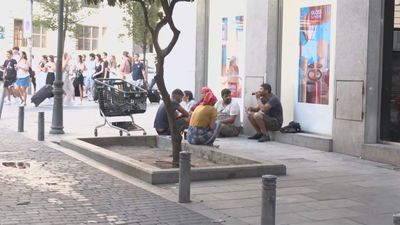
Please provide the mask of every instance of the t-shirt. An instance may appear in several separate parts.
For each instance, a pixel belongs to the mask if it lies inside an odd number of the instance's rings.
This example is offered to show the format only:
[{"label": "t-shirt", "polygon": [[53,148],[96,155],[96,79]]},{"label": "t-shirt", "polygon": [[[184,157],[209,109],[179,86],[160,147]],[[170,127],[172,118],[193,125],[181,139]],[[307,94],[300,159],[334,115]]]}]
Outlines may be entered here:
[{"label": "t-shirt", "polygon": [[[160,129],[164,129],[169,128],[167,111],[164,103],[161,103],[158,109],[154,122],[154,128]],[[172,107],[174,111],[177,110],[180,105],[179,103],[175,101],[171,101]]]},{"label": "t-shirt", "polygon": [[143,64],[139,62],[140,63],[134,63],[132,67],[132,79],[135,81],[140,79],[144,79],[144,78],[142,70],[144,70],[144,66]]},{"label": "t-shirt", "polygon": [[6,75],[6,79],[15,79],[16,77],[16,73],[15,66],[17,63],[18,62],[14,59],[8,59],[10,60],[5,60],[4,64],[3,65],[4,69],[5,68],[7,74]]},{"label": "t-shirt", "polygon": [[211,120],[217,116],[217,111],[215,107],[214,106],[206,105],[199,105],[195,110],[191,116],[190,122],[190,126],[195,127],[202,127],[209,128],[210,126]]},{"label": "t-shirt", "polygon": [[96,64],[94,60],[89,60],[85,62],[86,64],[86,66],[87,70],[83,72],[85,73],[82,75],[91,77],[95,72],[96,70]]},{"label": "t-shirt", "polygon": [[282,125],[283,121],[283,112],[281,103],[278,97],[274,95],[272,95],[268,100],[268,102],[267,102],[271,107],[270,109],[266,114],[277,119],[280,125]]},{"label": "t-shirt", "polygon": [[224,100],[219,100],[216,104],[215,106],[217,110],[217,120],[222,120],[230,117],[231,116],[236,115],[236,117],[234,123],[233,123],[235,127],[239,127],[241,126],[240,117],[240,108],[239,104],[235,101],[232,101],[228,106],[227,104],[224,108],[223,101]]}]

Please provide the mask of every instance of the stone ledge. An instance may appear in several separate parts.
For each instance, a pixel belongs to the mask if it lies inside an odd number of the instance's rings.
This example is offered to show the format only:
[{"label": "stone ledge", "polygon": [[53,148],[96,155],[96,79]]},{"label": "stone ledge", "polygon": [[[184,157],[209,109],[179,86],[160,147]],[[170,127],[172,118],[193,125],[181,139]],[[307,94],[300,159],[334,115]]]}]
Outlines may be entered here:
[{"label": "stone ledge", "polygon": [[306,147],[314,149],[324,151],[331,152],[333,151],[332,144],[332,138],[328,136],[321,135],[310,133],[282,133],[278,131],[276,132],[270,132],[271,139],[278,142],[295,145],[298,146]]},{"label": "stone ledge", "polygon": [[361,158],[372,161],[390,164],[398,166],[400,166],[400,145],[384,144],[364,144],[362,147]]},{"label": "stone ledge", "polygon": [[[168,149],[171,144],[167,138],[160,138],[156,136],[134,136],[130,137],[86,138],[63,140],[59,143],[65,147],[75,151],[122,172],[152,184],[174,183],[178,182],[179,172],[179,168],[167,169],[160,169],[154,166],[143,163],[134,159],[106,149],[112,142],[116,145],[133,146],[152,146],[156,143],[157,147],[161,149]],[[191,175],[191,181],[253,177],[260,177],[265,174],[280,175],[286,175],[286,165],[270,162],[260,162],[231,155],[216,151],[214,148],[206,146],[190,146],[186,143],[183,143],[182,149],[188,151],[206,158],[214,157],[218,160],[223,160],[232,162],[239,161],[247,163],[243,165],[216,166],[199,168],[192,168]]]}]

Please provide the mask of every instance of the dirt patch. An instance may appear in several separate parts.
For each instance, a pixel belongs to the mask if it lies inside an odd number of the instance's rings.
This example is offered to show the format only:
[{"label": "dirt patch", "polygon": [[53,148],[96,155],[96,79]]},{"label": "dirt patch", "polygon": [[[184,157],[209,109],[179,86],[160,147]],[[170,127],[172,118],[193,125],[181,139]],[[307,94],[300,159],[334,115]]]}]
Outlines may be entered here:
[{"label": "dirt patch", "polygon": [[[134,159],[141,162],[152,165],[161,169],[167,169],[172,168],[172,151],[162,150],[158,148],[153,148],[145,146],[108,146],[107,149],[120,154]],[[205,167],[218,166],[233,165],[227,162],[220,162],[216,163],[196,156],[192,154],[191,157],[191,163],[192,167]]]}]

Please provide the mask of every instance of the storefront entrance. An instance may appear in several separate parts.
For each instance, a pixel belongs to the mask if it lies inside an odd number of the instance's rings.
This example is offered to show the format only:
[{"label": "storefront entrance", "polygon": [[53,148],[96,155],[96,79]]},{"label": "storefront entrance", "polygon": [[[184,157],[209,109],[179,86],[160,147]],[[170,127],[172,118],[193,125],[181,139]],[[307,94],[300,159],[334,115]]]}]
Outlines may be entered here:
[{"label": "storefront entrance", "polygon": [[380,139],[384,141],[396,142],[400,142],[400,1],[390,0],[385,0],[385,8],[383,50],[383,56],[381,96]]}]

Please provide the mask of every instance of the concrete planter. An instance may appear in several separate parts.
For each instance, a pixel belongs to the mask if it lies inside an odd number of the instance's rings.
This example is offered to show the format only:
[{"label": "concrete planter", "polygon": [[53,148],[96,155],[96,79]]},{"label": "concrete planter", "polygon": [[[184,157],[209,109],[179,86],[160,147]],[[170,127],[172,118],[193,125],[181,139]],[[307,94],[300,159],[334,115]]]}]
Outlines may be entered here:
[{"label": "concrete planter", "polygon": [[[156,147],[162,149],[171,149],[171,144],[170,139],[156,136],[126,136],[122,137],[81,138],[77,139],[62,140],[60,145],[76,151],[93,159],[120,171],[149,183],[154,184],[174,183],[178,182],[179,172],[179,168],[167,169],[162,169],[139,161],[106,149],[107,147],[116,145],[121,146],[141,146]],[[192,168],[191,173],[191,180],[194,181],[220,179],[240,178],[249,177],[260,177],[265,174],[282,175],[286,175],[286,169],[285,165],[268,162],[259,162],[230,155],[217,151],[216,148],[205,146],[194,146],[187,143],[182,143],[183,150],[191,152],[193,155],[217,162],[228,162],[233,165],[224,166],[200,167]],[[234,165],[239,163],[242,165]]]}]

